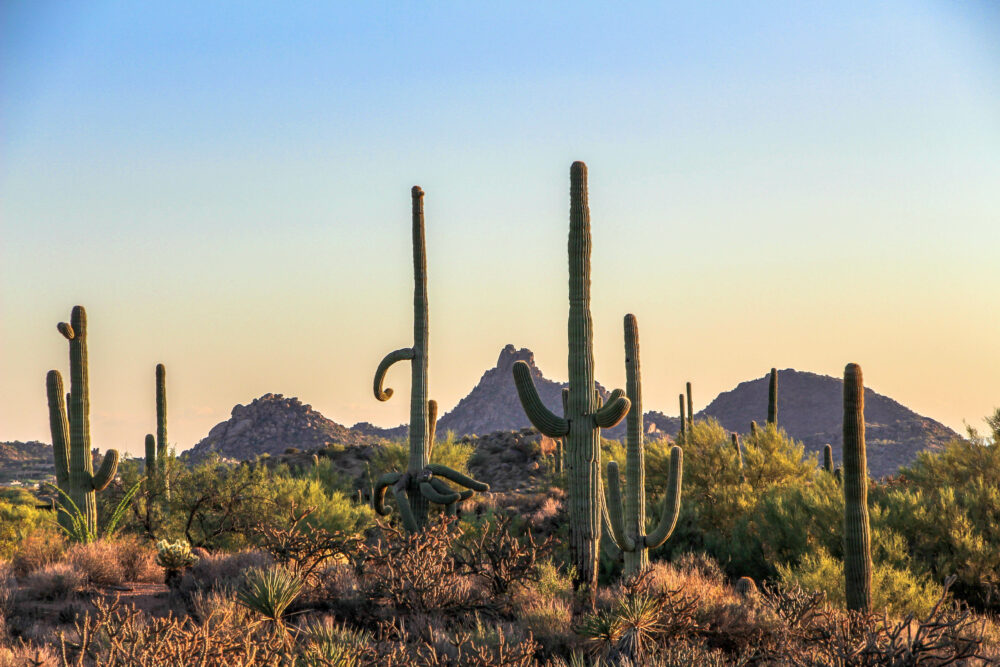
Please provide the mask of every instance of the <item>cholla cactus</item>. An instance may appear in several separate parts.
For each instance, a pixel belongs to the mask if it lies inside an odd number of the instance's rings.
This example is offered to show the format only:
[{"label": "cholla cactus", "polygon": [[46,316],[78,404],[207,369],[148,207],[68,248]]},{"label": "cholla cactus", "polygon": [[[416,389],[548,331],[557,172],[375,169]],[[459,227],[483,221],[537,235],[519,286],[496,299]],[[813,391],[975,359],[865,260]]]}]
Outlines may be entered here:
[{"label": "cholla cactus", "polygon": [[182,570],[193,565],[199,560],[199,556],[192,554],[190,544],[184,540],[173,542],[164,539],[157,542],[157,553],[156,560],[157,564],[169,571],[172,570]]}]

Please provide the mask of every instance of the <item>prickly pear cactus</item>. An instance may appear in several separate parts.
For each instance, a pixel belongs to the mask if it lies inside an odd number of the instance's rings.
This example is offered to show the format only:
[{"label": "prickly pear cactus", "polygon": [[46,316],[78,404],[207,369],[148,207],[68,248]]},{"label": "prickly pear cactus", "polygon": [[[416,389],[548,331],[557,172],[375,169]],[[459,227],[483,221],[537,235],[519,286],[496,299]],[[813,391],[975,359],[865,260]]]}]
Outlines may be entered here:
[{"label": "prickly pear cactus", "polygon": [[603,494],[600,470],[600,429],[612,427],[621,421],[629,410],[630,403],[621,390],[615,390],[603,406],[597,393],[594,377],[593,334],[590,307],[590,267],[591,245],[589,208],[587,196],[587,168],[583,162],[574,162],[571,168],[570,228],[568,245],[569,275],[568,361],[569,391],[564,416],[555,415],[541,402],[526,363],[519,361],[513,365],[514,379],[521,403],[529,419],[540,432],[552,438],[565,438],[565,448],[570,526],[570,545],[575,569],[574,588],[584,588],[589,605],[593,607],[596,600],[597,570],[602,523]]},{"label": "prickly pear cactus", "polygon": [[[430,463],[437,411],[437,402],[428,399],[428,349],[429,329],[423,199],[424,193],[420,187],[415,186],[411,189],[414,272],[414,343],[412,347],[400,349],[388,354],[379,365],[375,374],[373,387],[375,397],[380,401],[386,401],[394,394],[392,389],[383,387],[385,375],[394,362],[411,361],[411,392],[408,466],[406,471],[385,474],[378,480],[373,491],[373,507],[380,515],[388,515],[389,511],[384,505],[385,489],[391,489],[405,528],[412,533],[426,525],[429,500],[446,506],[449,513],[457,512],[457,503],[472,496],[473,491],[487,491],[489,486],[442,465]],[[465,488],[465,491],[456,491],[443,481],[445,478]]]},{"label": "prickly pear cactus", "polygon": [[[116,450],[108,450],[97,473],[93,471],[91,448],[89,414],[89,372],[87,346],[87,318],[85,308],[76,305],[72,310],[70,323],[60,322],[57,329],[69,341],[71,389],[64,403],[64,390],[62,378],[58,371],[49,371],[47,378],[47,395],[57,483],[79,510],[89,534],[97,535],[96,492],[104,490],[117,474],[119,455]],[[60,512],[59,523],[69,530],[72,520],[65,512]]]}]

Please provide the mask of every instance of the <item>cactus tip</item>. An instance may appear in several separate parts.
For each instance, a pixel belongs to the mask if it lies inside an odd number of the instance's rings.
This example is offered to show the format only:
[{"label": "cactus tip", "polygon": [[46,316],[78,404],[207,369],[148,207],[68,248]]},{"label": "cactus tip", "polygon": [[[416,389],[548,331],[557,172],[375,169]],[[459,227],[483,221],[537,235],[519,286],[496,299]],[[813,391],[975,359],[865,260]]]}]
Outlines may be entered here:
[{"label": "cactus tip", "polygon": [[58,331],[68,340],[73,340],[75,336],[75,332],[70,324],[65,322],[60,322],[57,326]]}]

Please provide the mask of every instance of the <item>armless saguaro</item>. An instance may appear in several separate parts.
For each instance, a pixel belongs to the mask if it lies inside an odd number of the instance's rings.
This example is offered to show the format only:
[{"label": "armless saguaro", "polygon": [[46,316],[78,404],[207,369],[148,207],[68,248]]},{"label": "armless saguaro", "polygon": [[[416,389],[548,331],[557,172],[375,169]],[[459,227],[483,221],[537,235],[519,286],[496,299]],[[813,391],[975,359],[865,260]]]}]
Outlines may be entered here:
[{"label": "armless saguaro", "polygon": [[[427,522],[428,501],[444,504],[450,513],[456,512],[458,502],[472,496],[473,490],[486,491],[490,487],[443,465],[430,463],[437,410],[436,402],[428,399],[428,350],[429,328],[423,203],[424,192],[418,185],[411,189],[414,280],[414,343],[412,347],[400,349],[387,354],[376,370],[373,387],[375,397],[380,401],[387,401],[394,394],[391,388],[383,388],[384,378],[391,365],[399,361],[407,360],[411,362],[411,393],[408,467],[404,473],[394,472],[383,475],[375,486],[373,494],[373,507],[380,515],[388,515],[389,511],[383,504],[386,489],[391,487],[405,528],[412,533],[421,529]],[[459,493],[445,484],[442,477],[467,488]]]},{"label": "armless saguaro", "polygon": [[767,423],[777,425],[777,407],[778,377],[776,368],[772,368],[770,372],[768,410]]},{"label": "armless saguaro", "polygon": [[616,389],[603,406],[596,388],[594,377],[593,336],[590,306],[590,270],[591,242],[589,209],[587,197],[587,168],[583,162],[574,162],[571,168],[570,230],[568,243],[569,281],[568,357],[569,389],[564,417],[558,416],[545,407],[538,395],[526,363],[519,361],[513,365],[514,380],[523,407],[530,421],[544,434],[553,438],[565,437],[565,444],[570,526],[570,544],[575,568],[574,589],[584,588],[588,604],[593,607],[596,600],[597,570],[602,521],[603,492],[600,469],[600,428],[609,428],[619,423],[629,410],[630,403],[622,390]]},{"label": "armless saguaro", "polygon": [[867,501],[867,468],[864,415],[864,391],[861,367],[852,363],[845,368],[843,392],[843,486],[845,503],[844,536],[845,589],[848,610],[869,611],[871,604],[872,564],[870,546],[870,528]]}]

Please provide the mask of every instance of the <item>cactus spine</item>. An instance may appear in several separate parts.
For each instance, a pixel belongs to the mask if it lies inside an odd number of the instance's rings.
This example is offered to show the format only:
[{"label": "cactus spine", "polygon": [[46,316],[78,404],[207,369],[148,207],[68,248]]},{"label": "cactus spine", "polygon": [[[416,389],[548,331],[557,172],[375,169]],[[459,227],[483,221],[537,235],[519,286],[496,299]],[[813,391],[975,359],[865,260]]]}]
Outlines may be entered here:
[{"label": "cactus spine", "polygon": [[692,386],[691,382],[686,382],[687,411],[688,429],[693,431],[693,411],[692,390]]},{"label": "cactus spine", "polygon": [[629,410],[630,403],[621,390],[615,390],[602,407],[594,381],[593,335],[590,308],[590,269],[591,241],[589,211],[587,197],[587,168],[583,162],[574,162],[571,168],[570,232],[568,241],[569,283],[568,353],[569,391],[564,416],[558,416],[545,407],[538,395],[527,364],[520,360],[513,365],[513,375],[521,403],[529,419],[540,432],[552,438],[565,437],[570,527],[570,545],[575,567],[574,589],[583,588],[590,607],[596,602],[597,570],[601,532],[603,497],[600,467],[600,429],[617,425]]},{"label": "cactus spine", "polygon": [[[58,371],[52,370],[47,374],[47,394],[57,483],[79,510],[88,532],[92,537],[97,535],[96,492],[105,489],[115,477],[119,459],[118,451],[112,449],[107,451],[98,472],[94,474],[92,461],[89,416],[89,374],[86,338],[87,334],[87,317],[83,306],[74,306],[70,323],[60,322],[57,329],[69,341],[71,390],[65,403],[63,381]],[[60,524],[67,529],[71,524],[71,518],[64,512],[60,512]]]},{"label": "cactus spine", "polygon": [[646,515],[645,491],[644,438],[642,407],[640,357],[637,321],[633,314],[625,315],[624,326],[625,334],[626,390],[631,406],[627,416],[626,474],[627,480],[623,516],[618,467],[615,461],[608,462],[608,486],[607,501],[611,537],[624,554],[624,572],[626,576],[641,571],[649,565],[648,549],[662,545],[673,531],[679,513],[683,467],[682,449],[676,446],[672,448],[667,492],[658,526],[649,536],[645,534]]},{"label": "cactus spine", "polygon": [[[423,199],[424,193],[418,185],[411,188],[414,279],[414,346],[390,352],[381,362],[375,373],[373,387],[376,400],[386,401],[394,394],[392,389],[382,387],[386,373],[395,362],[406,360],[411,361],[411,390],[408,467],[405,472],[387,473],[378,480],[373,493],[373,507],[380,515],[387,515],[390,511],[382,505],[386,489],[391,487],[405,528],[414,533],[427,524],[428,500],[444,504],[453,512],[458,501],[471,497],[473,490],[486,491],[489,487],[445,466],[430,463],[436,421],[437,403],[428,399],[428,349],[429,329]],[[442,481],[441,476],[467,488],[458,493]]]},{"label": "cactus spine", "polygon": [[870,530],[867,500],[867,469],[864,414],[864,388],[861,368],[856,364],[849,364],[845,367],[843,402],[844,411],[843,424],[843,486],[845,503],[844,536],[845,589],[848,610],[869,611],[871,604],[872,562],[870,548]]},{"label": "cactus spine", "polygon": [[832,448],[830,444],[826,444],[824,447],[824,470],[828,473],[832,475],[834,471],[833,455]]},{"label": "cactus spine", "polygon": [[768,408],[767,424],[777,424],[777,396],[778,386],[777,382],[778,378],[776,369],[772,368],[770,372]]}]

